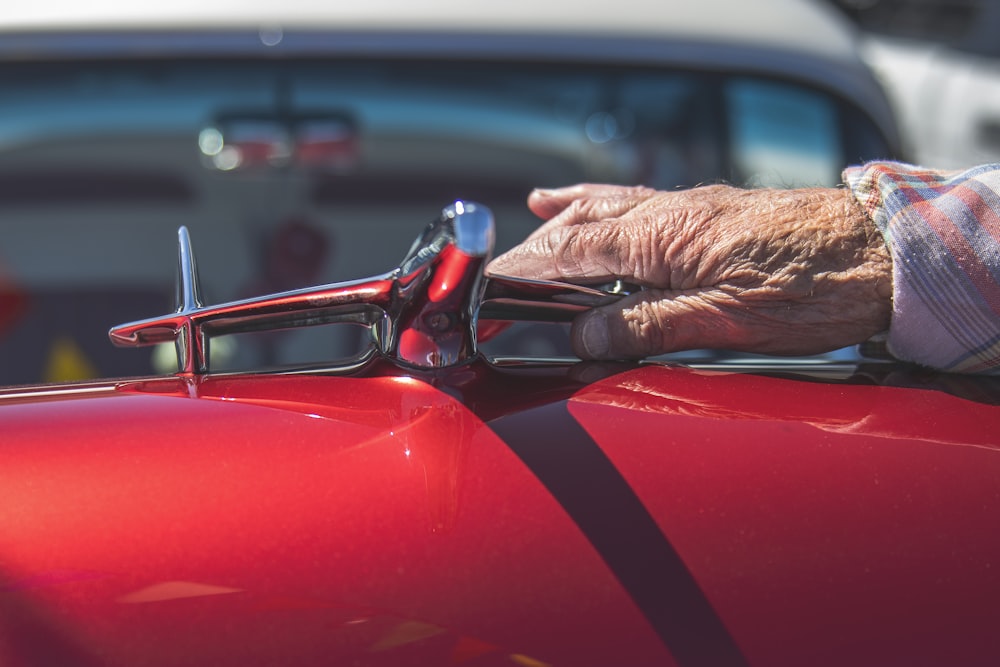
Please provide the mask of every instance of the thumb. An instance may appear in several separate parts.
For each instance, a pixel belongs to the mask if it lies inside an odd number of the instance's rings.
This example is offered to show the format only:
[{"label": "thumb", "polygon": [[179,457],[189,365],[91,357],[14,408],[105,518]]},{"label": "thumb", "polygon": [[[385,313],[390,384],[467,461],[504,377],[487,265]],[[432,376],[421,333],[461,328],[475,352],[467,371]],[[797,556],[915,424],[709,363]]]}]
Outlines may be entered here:
[{"label": "thumb", "polygon": [[703,292],[693,293],[681,293],[661,290],[648,290],[623,299],[615,303],[585,312],[574,320],[571,333],[573,350],[580,358],[597,360],[634,359],[680,350],[719,347],[730,347],[732,342],[733,324],[711,296]]}]

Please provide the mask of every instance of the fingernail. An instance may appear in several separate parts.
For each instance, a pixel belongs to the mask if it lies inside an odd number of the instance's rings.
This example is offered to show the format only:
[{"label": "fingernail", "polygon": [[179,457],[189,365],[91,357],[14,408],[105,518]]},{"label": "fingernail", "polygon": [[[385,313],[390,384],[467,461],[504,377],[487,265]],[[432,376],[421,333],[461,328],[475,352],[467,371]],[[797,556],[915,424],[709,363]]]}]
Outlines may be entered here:
[{"label": "fingernail", "polygon": [[586,354],[589,358],[598,359],[606,357],[610,347],[608,327],[605,315],[595,311],[589,315],[583,324],[580,334],[580,340]]},{"label": "fingernail", "polygon": [[535,188],[532,193],[533,195],[541,197],[551,197],[555,192],[551,189],[539,188]]}]

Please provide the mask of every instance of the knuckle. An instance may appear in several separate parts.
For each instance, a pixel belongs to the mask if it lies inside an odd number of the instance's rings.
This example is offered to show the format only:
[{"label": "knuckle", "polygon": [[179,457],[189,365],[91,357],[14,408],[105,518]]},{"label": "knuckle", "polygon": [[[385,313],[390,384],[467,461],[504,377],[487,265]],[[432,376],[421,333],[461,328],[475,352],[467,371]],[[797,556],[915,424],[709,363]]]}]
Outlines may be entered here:
[{"label": "knuckle", "polygon": [[658,354],[669,349],[670,335],[671,328],[669,320],[663,316],[662,310],[658,308],[656,302],[644,300],[635,304],[623,313],[624,334],[627,338],[626,344],[634,356],[646,356]]}]

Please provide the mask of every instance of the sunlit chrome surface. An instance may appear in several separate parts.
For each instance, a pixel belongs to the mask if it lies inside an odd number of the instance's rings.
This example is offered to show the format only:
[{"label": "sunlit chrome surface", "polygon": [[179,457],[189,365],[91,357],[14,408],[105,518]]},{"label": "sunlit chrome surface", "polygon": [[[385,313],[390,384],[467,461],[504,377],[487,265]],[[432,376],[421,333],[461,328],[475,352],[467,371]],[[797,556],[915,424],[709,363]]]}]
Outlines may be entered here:
[{"label": "sunlit chrome surface", "polygon": [[[115,345],[136,346],[175,341],[181,374],[203,374],[209,371],[209,338],[214,335],[349,321],[369,325],[373,342],[383,355],[414,365],[435,367],[457,364],[475,355],[475,308],[480,299],[482,268],[489,259],[492,243],[482,243],[481,238],[492,238],[493,219],[488,210],[471,203],[455,204],[445,209],[439,219],[427,227],[399,267],[388,273],[362,280],[292,291],[207,307],[201,305],[194,259],[186,229],[179,230],[178,310],[173,314],[114,327],[109,334]],[[473,252],[467,252],[456,243],[455,222],[474,243],[465,243]]]},{"label": "sunlit chrome surface", "polygon": [[480,313],[482,319],[555,322],[568,322],[583,310],[611,303],[640,289],[637,285],[617,281],[604,285],[591,287],[556,281],[523,278],[491,274],[488,278]]},{"label": "sunlit chrome surface", "polygon": [[177,310],[172,314],[117,326],[109,332],[112,342],[120,346],[142,346],[174,341],[181,375],[197,375],[209,373],[209,342],[212,336],[333,323],[366,324],[376,353],[394,361],[415,367],[436,368],[459,365],[477,356],[477,326],[479,319],[567,321],[582,310],[611,301],[629,293],[618,285],[605,290],[556,282],[483,275],[494,246],[494,219],[489,209],[477,203],[458,201],[445,208],[439,218],[427,226],[395,270],[371,278],[285,292],[211,306],[202,303],[196,265],[187,228],[179,228]]}]

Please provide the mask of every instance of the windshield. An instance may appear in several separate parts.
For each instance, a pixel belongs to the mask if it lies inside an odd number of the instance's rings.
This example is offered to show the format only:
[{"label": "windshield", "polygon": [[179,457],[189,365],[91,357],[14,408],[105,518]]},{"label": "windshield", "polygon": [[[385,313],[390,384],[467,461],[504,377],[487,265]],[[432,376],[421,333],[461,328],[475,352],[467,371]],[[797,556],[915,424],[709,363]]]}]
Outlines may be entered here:
[{"label": "windshield", "polygon": [[[425,223],[456,198],[476,200],[492,208],[497,218],[497,252],[509,248],[538,224],[523,204],[530,189],[593,181],[675,188],[716,181],[767,186],[835,185],[846,163],[888,155],[887,145],[871,123],[845,101],[802,84],[744,75],[610,67],[410,61],[138,61],[132,62],[14,63],[0,71],[0,311],[0,384],[167,372],[174,360],[149,350],[117,350],[107,342],[110,325],[171,311],[178,225],[188,225],[197,252],[207,301],[214,302],[377,274],[394,267]],[[358,344],[358,332],[332,336],[299,331],[276,334],[239,351],[242,366],[339,358]],[[563,352],[547,335],[514,338],[509,353]]]}]

